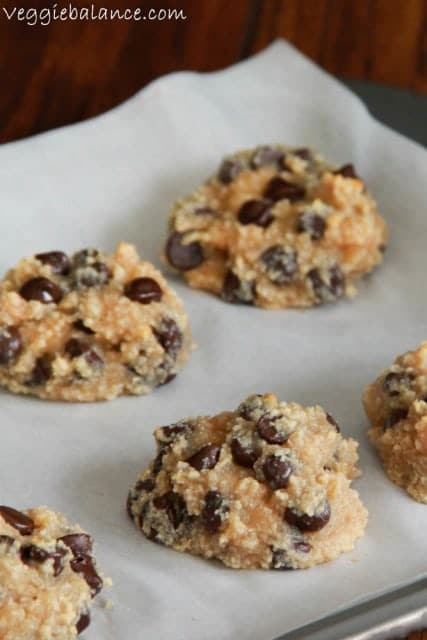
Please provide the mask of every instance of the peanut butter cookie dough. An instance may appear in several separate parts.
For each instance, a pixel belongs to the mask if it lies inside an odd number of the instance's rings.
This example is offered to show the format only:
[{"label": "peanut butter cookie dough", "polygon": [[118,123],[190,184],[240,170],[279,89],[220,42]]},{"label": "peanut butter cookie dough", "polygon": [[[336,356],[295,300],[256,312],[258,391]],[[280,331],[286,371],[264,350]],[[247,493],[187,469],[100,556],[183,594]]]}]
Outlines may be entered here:
[{"label": "peanut butter cookie dough", "polygon": [[[0,639],[5,640],[71,640],[90,625],[90,603],[103,587],[103,578],[99,575],[92,553],[92,538],[79,527],[69,525],[63,515],[42,507],[27,510],[22,512],[10,507],[0,506]],[[105,583],[112,582],[106,578]]]},{"label": "peanut butter cookie dough", "polygon": [[366,388],[364,395],[364,406],[372,426],[368,433],[378,451],[384,465],[385,470],[390,479],[408,492],[411,497],[422,503],[427,503],[427,342],[423,342],[416,351],[410,351],[397,357],[393,365],[381,372],[380,376]]},{"label": "peanut butter cookie dough", "polygon": [[145,394],[173,379],[189,355],[192,344],[188,320],[181,302],[162,276],[149,262],[141,261],[134,247],[121,242],[113,255],[107,256],[95,249],[85,249],[69,257],[61,252],[42,253],[22,260],[0,283],[0,384],[17,393],[31,394],[48,399],[74,401],[91,401],[108,399],[124,394]]},{"label": "peanut butter cookie dough", "polygon": [[279,144],[238,152],[223,161],[217,173],[195,192],[176,202],[171,213],[165,255],[169,264],[182,273],[191,287],[212,291],[228,302],[252,304],[265,308],[306,307],[333,301],[343,296],[354,296],[355,282],[381,262],[387,239],[386,225],[378,213],[375,203],[350,164],[339,168],[326,163],[314,150],[289,148]]},{"label": "peanut butter cookie dough", "polygon": [[350,488],[351,480],[359,475],[357,465],[357,443],[351,439],[344,439],[335,420],[319,406],[306,408],[294,403],[279,402],[273,394],[249,396],[234,412],[226,412],[210,417],[190,418],[155,430],[158,453],[152,464],[139,477],[128,498],[128,513],[147,538],[178,550],[220,560],[229,567],[248,569],[289,569],[306,568],[332,559],[354,547],[355,540],[363,535],[368,515],[356,491]]}]

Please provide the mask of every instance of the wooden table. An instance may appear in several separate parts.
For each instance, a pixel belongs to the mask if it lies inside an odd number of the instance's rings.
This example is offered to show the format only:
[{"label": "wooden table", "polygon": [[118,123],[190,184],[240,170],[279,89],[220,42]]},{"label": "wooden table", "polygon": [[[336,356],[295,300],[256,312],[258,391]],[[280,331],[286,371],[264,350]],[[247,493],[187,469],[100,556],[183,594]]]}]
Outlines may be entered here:
[{"label": "wooden table", "polygon": [[[427,0],[94,0],[95,8],[141,8],[146,15],[150,8],[182,9],[186,19],[126,21],[52,21],[49,26],[29,25],[15,17],[8,21],[5,11],[13,12],[13,7],[50,6],[37,0],[5,0],[0,11],[0,142],[12,140],[95,115],[120,103],[157,76],[178,69],[213,70],[224,67],[261,49],[278,36],[286,37],[304,52],[334,74],[350,78],[374,80],[427,93]],[[79,9],[89,5],[91,0],[76,0],[71,4]],[[58,0],[59,7],[68,6],[68,0]]]}]

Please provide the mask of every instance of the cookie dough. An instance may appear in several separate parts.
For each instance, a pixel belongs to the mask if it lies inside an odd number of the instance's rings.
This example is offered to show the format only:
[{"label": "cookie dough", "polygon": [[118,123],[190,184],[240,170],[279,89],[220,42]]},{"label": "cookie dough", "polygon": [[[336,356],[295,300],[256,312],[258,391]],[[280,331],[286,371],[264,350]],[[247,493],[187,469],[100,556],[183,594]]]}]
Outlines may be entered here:
[{"label": "cookie dough", "polygon": [[181,302],[162,276],[149,262],[141,261],[134,247],[121,242],[113,255],[108,256],[95,249],[85,249],[71,256],[56,251],[38,254],[20,261],[0,283],[0,384],[17,393],[31,394],[48,399],[74,401],[91,401],[108,399],[124,394],[145,394],[173,379],[189,355],[192,344],[188,320]]},{"label": "cookie dough", "polygon": [[[0,506],[0,639],[5,640],[71,640],[90,625],[90,602],[102,589],[104,581],[98,572],[92,553],[93,542],[91,537],[78,526],[70,526],[63,515],[42,507],[22,511],[6,506]],[[105,583],[111,583],[110,579],[105,579]]]},{"label": "cookie dough", "polygon": [[170,266],[181,272],[191,287],[211,291],[228,302],[252,304],[269,309],[292,307],[307,307],[333,301],[343,296],[354,296],[355,282],[382,261],[387,239],[386,225],[378,213],[375,203],[351,164],[340,168],[329,164],[312,149],[298,149],[275,145],[238,152],[224,160],[217,173],[195,192],[176,202],[171,212],[165,256]]},{"label": "cookie dough", "polygon": [[149,468],[140,475],[128,498],[128,513],[147,538],[178,550],[220,560],[229,567],[247,569],[289,569],[306,568],[332,559],[354,547],[355,540],[363,535],[368,515],[356,492],[350,488],[351,480],[359,475],[357,465],[357,443],[351,439],[344,439],[335,420],[319,406],[306,408],[294,403],[279,402],[273,394],[249,396],[234,412],[226,412],[210,417],[189,418],[155,430],[158,453]]},{"label": "cookie dough", "polygon": [[411,497],[422,503],[427,503],[427,342],[423,342],[416,351],[410,351],[397,357],[393,365],[381,372],[380,376],[366,388],[364,395],[364,404],[367,415],[372,425],[368,433],[382,460],[386,473],[393,482],[405,489]]}]

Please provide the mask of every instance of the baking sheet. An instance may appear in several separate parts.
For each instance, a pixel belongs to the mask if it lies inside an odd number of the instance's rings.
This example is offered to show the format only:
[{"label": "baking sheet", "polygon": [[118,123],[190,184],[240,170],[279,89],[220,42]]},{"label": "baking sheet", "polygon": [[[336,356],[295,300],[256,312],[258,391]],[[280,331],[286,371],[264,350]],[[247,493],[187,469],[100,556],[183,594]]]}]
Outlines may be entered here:
[{"label": "baking sheet", "polygon": [[[199,348],[176,380],[147,397],[125,398],[102,404],[69,405],[1,394],[1,430],[0,503],[22,508],[44,503],[62,511],[96,536],[100,566],[114,579],[114,587],[103,595],[114,602],[112,609],[97,606],[87,638],[107,640],[144,638],[167,640],[214,640],[240,637],[249,640],[268,640],[317,618],[426,575],[427,507],[416,503],[387,480],[365,436],[366,422],[360,400],[363,387],[398,354],[426,338],[425,258],[427,183],[426,152],[419,146],[375,122],[355,96],[281,40],[251,60],[214,74],[178,73],[156,81],[125,104],[97,119],[0,148],[0,200],[1,206],[0,267],[3,271],[24,255],[47,250],[98,246],[110,250],[121,239],[134,241],[144,257],[158,264],[170,202],[195,187],[216,167],[222,155],[236,149],[277,141],[302,146],[312,144],[337,163],[353,161],[375,196],[389,224],[391,239],[384,266],[362,283],[356,300],[304,311],[266,311],[226,304],[207,294],[187,289],[179,279],[170,278],[186,305]],[[359,439],[363,477],[355,483],[371,515],[365,537],[352,552],[327,565],[296,572],[238,572],[146,542],[123,511],[128,488],[153,455],[152,429],[188,415],[207,414],[233,408],[249,393],[267,391],[304,404],[320,403],[337,418],[345,435]]]}]

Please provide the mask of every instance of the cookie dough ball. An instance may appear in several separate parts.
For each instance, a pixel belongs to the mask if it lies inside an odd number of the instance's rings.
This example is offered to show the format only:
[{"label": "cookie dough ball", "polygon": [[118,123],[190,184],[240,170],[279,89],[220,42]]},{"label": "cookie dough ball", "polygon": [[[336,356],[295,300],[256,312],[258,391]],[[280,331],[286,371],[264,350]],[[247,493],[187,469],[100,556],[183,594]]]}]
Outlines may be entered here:
[{"label": "cookie dough ball", "polygon": [[158,450],[157,456],[149,468],[140,475],[128,498],[128,513],[147,538],[178,550],[220,560],[228,567],[250,569],[289,569],[306,568],[332,559],[354,547],[355,540],[363,535],[368,513],[350,483],[359,473],[357,466],[357,443],[351,439],[344,439],[334,419],[319,406],[306,408],[294,403],[279,402],[273,394],[249,396],[234,412],[226,412],[210,417],[189,418],[168,426],[158,428],[155,433]]},{"label": "cookie dough ball", "polygon": [[91,537],[78,526],[70,526],[63,515],[42,507],[27,510],[22,512],[6,506],[0,506],[0,637],[4,640],[71,640],[90,625],[90,602],[101,590],[104,582],[98,571],[92,553],[93,542]]},{"label": "cookie dough ball", "polygon": [[382,261],[387,239],[386,225],[378,213],[375,203],[351,164],[339,168],[326,163],[322,157],[312,149],[295,149],[276,145],[239,152],[223,161],[217,174],[195,192],[176,202],[171,213],[165,255],[170,265],[182,273],[190,286],[214,292],[228,302],[252,304],[269,309],[292,307],[307,307],[333,301],[341,297],[354,295],[356,281]]},{"label": "cookie dough ball", "polygon": [[134,247],[121,242],[113,255],[107,256],[95,249],[85,249],[69,257],[61,252],[42,253],[22,260],[0,283],[0,383],[15,393],[31,394],[47,399],[74,401],[91,401],[108,399],[125,394],[145,394],[173,379],[189,355],[192,344],[188,320],[181,302],[162,276],[149,262],[141,261]]},{"label": "cookie dough ball", "polygon": [[393,365],[381,372],[380,376],[364,390],[364,404],[367,415],[372,425],[368,433],[382,460],[386,472],[390,479],[408,492],[411,497],[422,503],[427,503],[427,342],[423,342],[417,350],[408,352],[397,357]]}]

